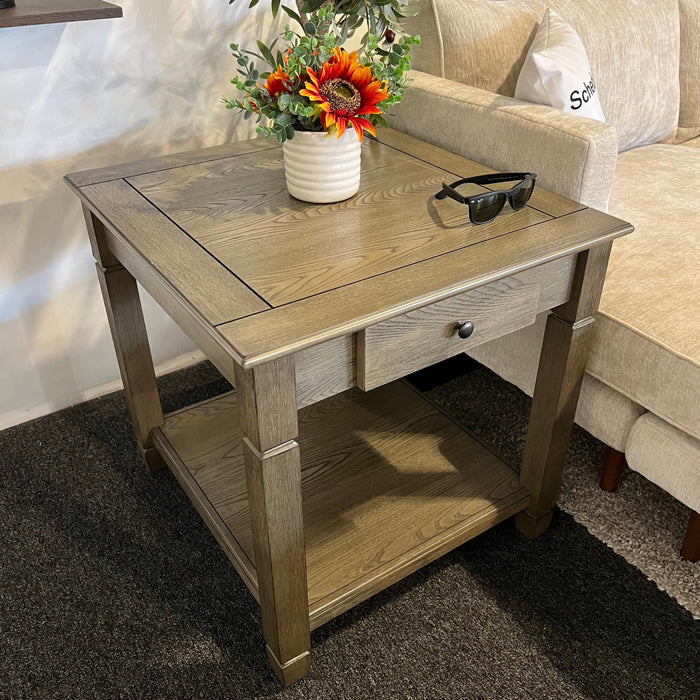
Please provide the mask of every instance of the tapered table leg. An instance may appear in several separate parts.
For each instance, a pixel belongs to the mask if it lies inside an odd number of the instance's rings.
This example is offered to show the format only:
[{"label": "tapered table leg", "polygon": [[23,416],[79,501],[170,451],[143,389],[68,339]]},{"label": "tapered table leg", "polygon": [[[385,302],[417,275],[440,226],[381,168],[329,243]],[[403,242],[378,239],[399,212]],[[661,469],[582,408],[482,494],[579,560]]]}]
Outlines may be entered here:
[{"label": "tapered table leg", "polygon": [[579,253],[569,301],[553,310],[548,318],[541,353],[520,478],[521,483],[530,490],[531,498],[528,508],[515,516],[516,527],[527,537],[533,538],[543,533],[549,525],[560,487],[562,473],[584,372],[591,332],[603,285],[611,244],[607,244]]},{"label": "tapered table leg", "polygon": [[264,633],[268,656],[274,670],[286,686],[306,675],[310,667],[310,638],[307,581],[302,509],[300,456],[297,441],[297,418],[294,359],[286,357],[246,371],[236,367],[236,388],[238,399],[254,549]]},{"label": "tapered table leg", "polygon": [[151,431],[163,423],[163,415],[157,388],[155,373],[136,281],[130,273],[119,262],[108,248],[105,229],[100,221],[84,207],[86,223],[96,261],[97,272],[123,383],[125,395],[139,449],[148,468],[153,471],[164,467],[165,463],[152,442]]}]

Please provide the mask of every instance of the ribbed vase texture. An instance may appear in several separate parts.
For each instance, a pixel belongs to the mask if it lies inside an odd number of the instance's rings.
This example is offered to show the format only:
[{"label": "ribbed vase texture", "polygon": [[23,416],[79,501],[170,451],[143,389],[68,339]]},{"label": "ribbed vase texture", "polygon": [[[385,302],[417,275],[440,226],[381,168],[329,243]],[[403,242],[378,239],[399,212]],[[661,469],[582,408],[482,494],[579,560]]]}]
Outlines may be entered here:
[{"label": "ribbed vase texture", "polygon": [[324,132],[296,132],[293,139],[285,142],[283,148],[285,175],[288,191],[294,197],[305,202],[318,203],[328,203],[342,201],[354,195],[359,190],[361,162],[361,145],[357,136],[353,129],[347,129],[339,139]]}]

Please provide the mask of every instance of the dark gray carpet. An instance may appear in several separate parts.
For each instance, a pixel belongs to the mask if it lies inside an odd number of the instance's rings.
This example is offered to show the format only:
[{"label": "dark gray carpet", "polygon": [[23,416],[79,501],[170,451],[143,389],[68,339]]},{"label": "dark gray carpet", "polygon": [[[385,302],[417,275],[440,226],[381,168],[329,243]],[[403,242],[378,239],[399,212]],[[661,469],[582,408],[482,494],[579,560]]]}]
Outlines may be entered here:
[{"label": "dark gray carpet", "polygon": [[[0,698],[104,698],[494,698],[612,698],[700,699],[700,629],[689,613],[565,513],[557,512],[552,528],[534,543],[523,539],[507,521],[313,633],[312,675],[283,692],[266,664],[257,606],[169,472],[147,473],[136,456],[122,394],[113,394],[0,433]],[[205,363],[162,379],[163,404],[167,411],[222,391],[226,386],[210,366]],[[487,407],[499,399],[494,388],[479,415],[501,416],[500,428],[505,444],[516,435],[507,415]]]},{"label": "dark gray carpet", "polygon": [[[573,431],[558,501],[561,508],[653,581],[700,620],[700,563],[685,562],[678,556],[690,514],[690,509],[633,470],[625,468],[617,492],[608,494],[598,486],[605,445],[576,425]],[[521,462],[531,400],[516,387],[501,379],[487,369],[471,362],[476,368],[466,376],[458,376],[429,390],[430,398],[493,445],[515,465]],[[442,371],[438,365],[433,371],[439,380],[451,375],[458,375],[469,367],[461,358]],[[429,374],[420,373],[423,383],[428,380],[426,388],[434,385]]]}]

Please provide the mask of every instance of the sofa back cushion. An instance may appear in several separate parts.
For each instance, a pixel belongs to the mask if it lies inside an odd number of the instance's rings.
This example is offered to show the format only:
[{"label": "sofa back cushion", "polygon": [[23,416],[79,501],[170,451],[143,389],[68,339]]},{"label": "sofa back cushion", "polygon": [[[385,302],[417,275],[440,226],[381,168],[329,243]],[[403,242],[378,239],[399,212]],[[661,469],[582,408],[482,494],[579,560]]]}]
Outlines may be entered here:
[{"label": "sofa back cushion", "polygon": [[[622,2],[606,0],[419,0],[419,13],[405,23],[407,31],[420,34],[425,43],[416,55],[414,68],[500,94],[512,97],[530,43],[546,8],[550,7],[577,31],[587,50],[605,116],[617,128],[620,150],[672,138],[678,125],[680,95],[679,76],[680,36],[678,3],[670,0],[626,0]],[[682,0],[692,3],[698,0]]]},{"label": "sofa back cushion", "polygon": [[680,0],[680,110],[678,130],[676,141],[681,142],[694,138],[700,134],[700,0]]}]

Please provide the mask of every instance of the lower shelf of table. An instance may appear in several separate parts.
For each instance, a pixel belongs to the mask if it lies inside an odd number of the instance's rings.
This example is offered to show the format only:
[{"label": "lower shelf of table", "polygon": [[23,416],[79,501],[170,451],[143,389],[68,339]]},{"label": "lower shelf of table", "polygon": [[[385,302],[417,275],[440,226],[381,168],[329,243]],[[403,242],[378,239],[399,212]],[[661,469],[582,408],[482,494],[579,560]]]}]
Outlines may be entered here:
[{"label": "lower shelf of table", "polygon": [[[367,393],[354,389],[302,409],[299,413],[299,437],[302,465],[302,494],[307,564],[310,624],[313,629],[527,506],[528,494],[512,469],[403,382],[396,382]],[[164,426],[154,432],[155,444],[254,596],[258,597],[235,391],[166,416]]]}]

